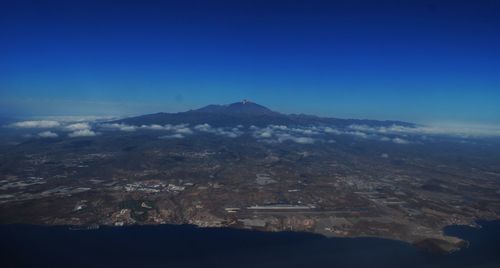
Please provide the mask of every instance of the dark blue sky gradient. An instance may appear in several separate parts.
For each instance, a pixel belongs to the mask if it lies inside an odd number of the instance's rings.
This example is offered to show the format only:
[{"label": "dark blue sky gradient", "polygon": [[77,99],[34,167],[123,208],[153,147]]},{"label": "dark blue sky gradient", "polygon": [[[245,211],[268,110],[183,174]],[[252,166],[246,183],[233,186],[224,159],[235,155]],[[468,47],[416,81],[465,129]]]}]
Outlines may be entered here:
[{"label": "dark blue sky gradient", "polygon": [[488,123],[500,124],[500,1],[355,1],[101,1],[3,1],[0,10],[0,113],[10,115],[97,114],[136,114],[163,111],[179,111],[213,103],[228,103],[247,98],[282,112],[298,112],[341,117],[396,119],[421,122],[434,121]]}]

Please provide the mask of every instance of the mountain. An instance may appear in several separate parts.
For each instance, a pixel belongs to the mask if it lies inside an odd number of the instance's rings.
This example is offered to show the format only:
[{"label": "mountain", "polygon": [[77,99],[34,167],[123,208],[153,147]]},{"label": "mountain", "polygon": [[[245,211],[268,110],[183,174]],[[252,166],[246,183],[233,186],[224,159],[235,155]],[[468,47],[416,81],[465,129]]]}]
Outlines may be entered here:
[{"label": "mountain", "polygon": [[271,110],[264,106],[246,100],[242,100],[244,101],[234,103],[227,105],[209,105],[199,109],[190,111],[192,113],[206,113],[225,114],[229,114],[243,116],[241,115],[250,116],[279,116],[280,114]]},{"label": "mountain", "polygon": [[250,101],[244,100],[243,101],[225,105],[210,105],[197,109],[184,112],[174,113],[158,113],[132,117],[111,122],[114,123],[120,123],[132,125],[167,124],[181,124],[186,123],[195,125],[207,123],[213,126],[223,126],[250,125],[262,126],[274,124],[279,125],[330,125],[345,126],[353,124],[358,124],[378,126],[402,125],[411,127],[416,125],[411,123],[396,121],[387,121],[369,120],[329,118],[300,114],[284,114],[273,111],[266,107]]}]

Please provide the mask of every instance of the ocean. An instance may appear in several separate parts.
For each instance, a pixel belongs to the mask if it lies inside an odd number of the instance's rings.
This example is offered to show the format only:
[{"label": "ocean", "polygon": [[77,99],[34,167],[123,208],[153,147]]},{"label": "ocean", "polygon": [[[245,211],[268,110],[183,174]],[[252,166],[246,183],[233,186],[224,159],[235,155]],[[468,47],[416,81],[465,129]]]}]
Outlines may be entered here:
[{"label": "ocean", "polygon": [[473,228],[465,226],[450,226],[445,229],[445,233],[463,238],[469,241],[469,246],[451,254],[437,254],[424,251],[404,242],[378,238],[328,238],[318,235],[306,233],[283,232],[275,233],[223,228],[202,228],[186,225],[132,226],[124,227],[104,227],[94,230],[71,230],[66,226],[0,225],[0,267],[256,267],[260,268],[275,267],[404,267],[500,267],[500,221],[480,221],[481,228]]}]

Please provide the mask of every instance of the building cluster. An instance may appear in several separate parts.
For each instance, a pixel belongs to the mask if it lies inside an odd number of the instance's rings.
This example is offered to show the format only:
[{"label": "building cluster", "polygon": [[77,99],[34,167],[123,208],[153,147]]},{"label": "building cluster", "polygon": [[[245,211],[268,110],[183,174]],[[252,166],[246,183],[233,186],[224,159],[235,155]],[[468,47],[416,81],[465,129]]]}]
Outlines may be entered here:
[{"label": "building cluster", "polygon": [[137,182],[135,183],[130,183],[125,185],[124,188],[127,192],[132,192],[137,191],[147,193],[156,193],[163,192],[163,191],[175,193],[180,192],[185,190],[186,186],[182,186],[173,184],[168,184],[160,182],[156,183],[141,182]]}]

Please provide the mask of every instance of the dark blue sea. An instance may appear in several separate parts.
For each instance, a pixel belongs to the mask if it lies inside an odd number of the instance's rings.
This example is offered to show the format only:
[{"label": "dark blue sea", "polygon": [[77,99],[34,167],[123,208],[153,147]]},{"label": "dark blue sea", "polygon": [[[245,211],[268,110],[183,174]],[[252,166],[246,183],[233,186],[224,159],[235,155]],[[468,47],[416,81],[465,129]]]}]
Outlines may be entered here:
[{"label": "dark blue sea", "polygon": [[453,226],[445,229],[446,233],[460,237],[469,241],[468,247],[451,254],[435,254],[420,250],[413,246],[404,242],[375,238],[326,238],[315,234],[285,232],[279,233],[271,233],[221,228],[198,228],[191,226],[175,226],[171,225],[118,227],[102,227],[96,230],[71,230],[64,226],[0,225],[0,267],[259,267],[346,267],[350,268],[361,267],[455,267],[500,267],[500,221],[478,222],[483,228],[474,228],[462,226]]}]

